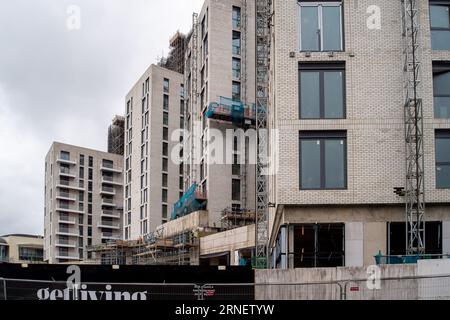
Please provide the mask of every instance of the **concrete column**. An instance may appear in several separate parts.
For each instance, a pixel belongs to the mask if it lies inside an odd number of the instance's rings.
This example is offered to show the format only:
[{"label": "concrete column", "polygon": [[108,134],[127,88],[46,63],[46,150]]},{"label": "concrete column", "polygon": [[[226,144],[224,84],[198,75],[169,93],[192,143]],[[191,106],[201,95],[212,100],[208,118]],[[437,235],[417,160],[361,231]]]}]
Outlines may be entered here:
[{"label": "concrete column", "polygon": [[364,245],[363,241],[364,237],[364,228],[362,222],[353,222],[345,224],[345,255],[346,267],[362,267],[364,264]]},{"label": "concrete column", "polygon": [[450,221],[443,221],[442,230],[443,228],[443,253],[446,254],[450,254]]}]

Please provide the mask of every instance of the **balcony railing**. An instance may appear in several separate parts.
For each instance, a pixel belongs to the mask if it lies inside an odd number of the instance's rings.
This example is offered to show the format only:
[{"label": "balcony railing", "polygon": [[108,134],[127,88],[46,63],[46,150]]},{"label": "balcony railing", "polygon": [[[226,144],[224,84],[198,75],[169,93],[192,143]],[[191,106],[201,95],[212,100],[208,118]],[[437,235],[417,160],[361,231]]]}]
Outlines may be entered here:
[{"label": "balcony railing", "polygon": [[115,166],[109,163],[103,163],[100,169],[103,171],[108,171],[116,173],[122,173],[123,169]]},{"label": "balcony railing", "polygon": [[79,234],[78,230],[74,230],[66,228],[59,228],[57,232],[57,234],[61,235],[65,235],[77,237],[79,236]]},{"label": "balcony railing", "polygon": [[115,194],[115,189],[114,187],[104,186],[103,186],[101,190],[102,192],[106,193]]},{"label": "balcony railing", "polygon": [[120,229],[120,225],[119,224],[108,221],[101,221],[103,222],[99,222],[98,225],[99,228],[108,228],[115,229],[119,230]]},{"label": "balcony railing", "polygon": [[103,210],[102,213],[102,215],[110,218],[120,219],[121,217],[120,213],[112,210]]},{"label": "balcony railing", "polygon": [[80,191],[84,191],[84,188],[79,185],[71,184],[70,181],[64,180],[59,180],[58,183],[57,187],[68,189],[71,189]]},{"label": "balcony railing", "polygon": [[102,238],[108,240],[119,240],[122,238],[118,235],[120,234],[110,233],[104,233],[106,232],[102,233]]}]

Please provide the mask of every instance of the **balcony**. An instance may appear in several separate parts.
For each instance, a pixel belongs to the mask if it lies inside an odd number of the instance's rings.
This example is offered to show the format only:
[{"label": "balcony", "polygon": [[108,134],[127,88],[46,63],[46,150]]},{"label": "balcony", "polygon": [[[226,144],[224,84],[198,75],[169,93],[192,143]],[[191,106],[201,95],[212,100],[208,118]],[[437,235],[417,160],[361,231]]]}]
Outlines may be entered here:
[{"label": "balcony", "polygon": [[100,170],[106,172],[110,172],[115,173],[122,174],[123,170],[122,168],[115,167],[111,165],[105,163],[101,165]]},{"label": "balcony", "polygon": [[74,185],[69,182],[64,180],[60,180],[56,186],[57,188],[68,189],[80,191],[84,191],[85,189],[79,186]]},{"label": "balcony", "polygon": [[67,217],[63,216],[61,216],[58,221],[59,224],[71,225],[75,225],[77,224],[75,220],[72,220]]},{"label": "balcony", "polygon": [[74,230],[66,228],[59,228],[61,229],[57,230],[56,235],[61,236],[74,237],[78,237],[80,236],[78,230]]},{"label": "balcony", "polygon": [[100,192],[101,195],[108,195],[115,196],[116,194],[114,187],[106,186],[102,186],[102,188]]},{"label": "balcony", "polygon": [[66,206],[59,204],[56,209],[56,211],[61,212],[71,213],[80,214],[84,214],[84,211],[79,210],[79,208],[71,206]]},{"label": "balcony", "polygon": [[98,223],[98,228],[105,229],[119,230],[121,229],[119,224],[114,224],[116,223],[102,221]]},{"label": "balcony", "polygon": [[73,256],[68,254],[66,255],[62,255],[58,254],[57,256],[56,254],[56,259],[63,260],[81,260],[79,256],[80,255],[73,255]]},{"label": "balcony", "polygon": [[104,207],[116,208],[117,206],[117,205],[113,200],[107,199],[102,199],[102,201],[101,205]]},{"label": "balcony", "polygon": [[121,219],[121,215],[117,212],[111,211],[113,210],[103,210],[101,214],[102,219],[103,218],[106,218]]},{"label": "balcony", "polygon": [[121,240],[122,238],[122,237],[116,234],[108,233],[102,233],[102,239],[105,240],[115,241],[116,240]]},{"label": "balcony", "polygon": [[61,166],[59,173],[60,176],[74,179],[76,178],[76,175],[72,174],[69,169],[62,167]]},{"label": "balcony", "polygon": [[76,202],[77,200],[76,198],[70,195],[70,193],[63,192],[59,192],[56,197],[57,200],[63,200],[67,201]]},{"label": "balcony", "polygon": [[75,166],[78,164],[74,161],[72,161],[68,158],[63,158],[59,157],[56,161],[58,163],[62,164],[66,164],[74,166]]},{"label": "balcony", "polygon": [[102,179],[102,184],[113,185],[119,186],[123,186],[123,182],[122,180],[118,181],[113,178],[114,177],[103,176]]},{"label": "balcony", "polygon": [[75,249],[77,247],[76,243],[68,241],[69,240],[59,240],[55,245],[56,247],[63,248],[69,248]]}]

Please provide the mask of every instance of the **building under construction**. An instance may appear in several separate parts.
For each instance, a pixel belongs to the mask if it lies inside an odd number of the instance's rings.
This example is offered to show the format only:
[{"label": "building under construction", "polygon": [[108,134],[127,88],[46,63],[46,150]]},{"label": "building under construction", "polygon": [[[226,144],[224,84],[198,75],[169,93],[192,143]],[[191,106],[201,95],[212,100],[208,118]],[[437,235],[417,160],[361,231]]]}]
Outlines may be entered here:
[{"label": "building under construction", "polygon": [[[450,252],[450,4],[446,1],[390,0],[356,1],[294,1],[275,0],[233,1],[206,0],[200,13],[193,16],[193,27],[186,50],[185,79],[185,127],[191,132],[184,140],[184,153],[189,154],[184,169],[185,195],[174,207],[172,221],[165,225],[176,230],[142,240],[138,252],[131,255],[136,263],[142,256],[144,263],[239,264],[251,262],[259,268],[261,259],[268,258],[272,268],[357,267],[372,265],[384,256],[406,257],[395,261],[412,263],[421,257],[437,257]],[[258,160],[256,166],[236,161],[231,164],[210,163],[209,143],[213,129],[220,131],[257,129]],[[236,142],[233,156],[237,160],[249,151]],[[267,164],[261,165],[261,152],[268,144]],[[266,138],[262,133],[266,126],[275,136]],[[372,9],[374,19],[365,20]],[[271,175],[262,174],[269,166]],[[198,230],[207,232],[200,236]]]},{"label": "building under construction", "polygon": [[182,33],[177,31],[170,40],[170,51],[167,57],[161,58],[158,64],[161,67],[183,74],[184,72],[185,64],[184,66],[186,48],[188,39],[187,36]]},{"label": "building under construction", "polygon": [[124,147],[125,135],[124,137],[125,129],[125,118],[122,116],[115,116],[108,130],[108,153],[116,154],[120,155],[124,155]]}]

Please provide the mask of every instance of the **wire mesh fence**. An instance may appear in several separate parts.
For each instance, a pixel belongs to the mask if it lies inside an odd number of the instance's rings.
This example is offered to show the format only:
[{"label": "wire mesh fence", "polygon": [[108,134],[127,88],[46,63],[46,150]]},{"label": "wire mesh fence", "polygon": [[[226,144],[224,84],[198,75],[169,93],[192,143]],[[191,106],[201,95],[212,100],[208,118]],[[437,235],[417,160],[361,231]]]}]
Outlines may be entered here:
[{"label": "wire mesh fence", "polygon": [[189,300],[193,301],[238,300],[450,300],[450,276],[434,276],[432,277],[417,277],[381,279],[377,281],[359,280],[301,283],[213,284],[176,283],[170,284],[116,283],[84,283],[74,286],[62,281],[47,281],[8,279],[0,278],[0,300],[71,300],[94,301],[147,300]]}]

